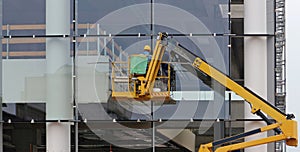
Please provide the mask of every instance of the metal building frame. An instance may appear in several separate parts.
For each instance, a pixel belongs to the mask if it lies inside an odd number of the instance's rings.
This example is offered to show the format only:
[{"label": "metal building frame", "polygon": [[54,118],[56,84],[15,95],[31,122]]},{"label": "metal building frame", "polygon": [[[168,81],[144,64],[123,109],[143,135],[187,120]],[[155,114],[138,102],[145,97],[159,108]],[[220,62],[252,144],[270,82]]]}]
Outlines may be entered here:
[{"label": "metal building frame", "polygon": [[[285,44],[286,46],[285,29],[285,0],[275,0],[275,52],[275,72],[274,70],[275,76],[275,106],[281,110],[283,112],[287,111],[286,110],[286,49]],[[285,144],[282,142],[276,142],[275,146],[275,151],[278,152],[284,152],[285,150]]]}]

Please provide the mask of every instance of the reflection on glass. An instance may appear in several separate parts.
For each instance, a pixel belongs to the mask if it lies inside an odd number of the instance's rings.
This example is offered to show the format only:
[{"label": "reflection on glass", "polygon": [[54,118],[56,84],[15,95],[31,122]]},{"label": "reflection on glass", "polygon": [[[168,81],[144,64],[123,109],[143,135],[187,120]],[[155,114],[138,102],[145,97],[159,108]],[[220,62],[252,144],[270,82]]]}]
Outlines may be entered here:
[{"label": "reflection on glass", "polygon": [[2,107],[2,111],[3,117],[4,122],[8,122],[9,119],[11,123],[12,122],[28,122],[32,120],[39,122],[40,121],[44,121],[45,119],[45,113],[46,107],[45,103],[4,103]]},{"label": "reflection on glass", "polygon": [[[6,38],[8,39],[3,39],[3,43],[2,47],[3,51],[2,53],[3,57],[2,67],[3,81],[3,102],[8,103],[25,103],[23,102],[37,103],[46,102],[46,71],[47,67],[46,62],[46,38]],[[66,50],[68,57],[71,61],[71,56],[69,56],[71,50]],[[69,38],[63,38],[64,40],[69,41]],[[71,75],[71,67],[69,72]],[[70,67],[72,65],[67,65]],[[71,79],[71,77],[68,78]]]},{"label": "reflection on glass", "polygon": [[[20,25],[20,27],[24,27],[28,28],[30,27],[25,24],[37,25],[41,24],[45,24],[45,16],[46,12],[45,5],[46,1],[44,0],[38,0],[40,1],[33,0],[29,0],[25,1],[21,0],[15,0],[11,1],[3,1],[3,25]],[[26,29],[29,30],[31,29]]]},{"label": "reflection on glass", "polygon": [[126,148],[130,149],[134,149],[138,151],[142,149],[146,149],[151,147],[152,143],[152,131],[150,123],[143,123],[131,122],[119,123],[95,121],[88,121],[85,124],[81,123],[79,125],[79,145],[80,145],[79,149],[83,151],[89,149],[90,151],[95,150],[108,150],[121,149],[125,150]]},{"label": "reflection on glass", "polygon": [[[79,25],[90,25],[94,24],[98,29],[98,34],[115,34],[126,33],[124,34],[132,33],[136,34],[137,33],[150,33],[150,27],[149,25],[151,21],[151,10],[149,0],[125,0],[127,1],[119,0],[114,0],[106,1],[104,4],[103,1],[95,0],[91,0],[87,1],[83,0],[78,0],[78,19]],[[85,30],[78,30],[79,34],[89,34],[89,27]]]},{"label": "reflection on glass", "polygon": [[[75,59],[75,65],[66,64],[53,73],[66,73],[60,80],[65,83],[68,88],[58,88],[68,92],[68,101],[72,102],[71,91],[72,70],[75,69],[74,81],[76,102],[78,106],[80,117],[85,123],[79,123],[79,150],[86,151],[94,150],[105,151],[117,149],[125,150],[127,149],[146,149],[150,151],[155,142],[157,151],[182,151],[181,147],[170,140],[187,128],[190,123],[205,119],[226,118],[228,113],[226,109],[227,103],[224,98],[224,88],[220,88],[218,93],[212,91],[212,85],[198,78],[197,70],[191,69],[186,61],[175,60],[174,47],[178,42],[223,72],[228,74],[228,36],[212,37],[213,33],[228,33],[227,0],[192,0],[188,3],[178,0],[157,0],[153,3],[149,0],[112,0],[103,2],[98,0],[78,0],[78,22],[76,40],[76,47],[70,49],[70,57],[68,51],[66,56],[68,60]],[[3,102],[4,137],[5,151],[45,151],[45,124],[34,125],[29,122],[45,121],[46,111],[45,103],[47,95],[46,78],[46,36],[32,38],[11,38],[3,39]],[[151,46],[152,54],[155,47],[155,39],[158,32],[167,32],[171,34],[180,34],[169,37],[169,46],[162,58],[163,63],[159,67],[153,89],[155,93],[169,92],[172,100],[166,102],[165,98],[159,101],[147,100],[125,100],[112,98],[112,91],[129,92],[137,88],[133,80],[140,75],[131,66],[133,62],[133,56],[139,56],[143,53],[145,44]],[[4,1],[4,26],[3,35],[22,36],[45,35],[45,0],[30,6],[32,0],[25,3],[20,1],[16,3]],[[213,122],[195,124],[198,134],[213,130],[211,126]],[[170,135],[164,130],[174,126],[177,130]],[[24,135],[31,139],[21,143],[23,139],[20,135]],[[12,12],[7,8],[17,8]],[[143,60],[145,64],[144,68],[150,64]],[[27,122],[21,125],[15,122]],[[66,40],[71,41],[72,36]],[[25,16],[19,16],[20,12]],[[73,55],[73,49],[77,49]],[[54,85],[52,89],[57,91]],[[210,139],[213,136],[208,133]],[[35,10],[31,8],[38,6]]]},{"label": "reflection on glass", "polygon": [[[79,104],[79,110],[83,118],[90,120],[111,120],[116,117],[113,111],[116,112],[116,110],[112,110],[116,102],[110,102],[111,90],[112,70],[113,68],[112,63],[118,64],[119,62],[122,66],[121,70],[123,74],[129,70],[126,69],[127,63],[127,58],[132,54],[142,54],[144,45],[151,44],[150,39],[142,37],[140,38],[133,38],[111,37],[99,38],[79,38],[80,42],[76,56],[76,65],[77,79],[76,84],[77,100]],[[123,113],[123,115],[119,115],[119,118],[126,119],[131,119],[131,113],[126,113],[128,114]],[[118,103],[117,106],[125,107],[124,111],[127,111],[126,107],[130,109],[133,108],[129,105],[124,105],[125,103]],[[140,119],[146,117],[139,117]],[[150,111],[146,113],[152,113]],[[150,107],[147,109],[151,109]]]},{"label": "reflection on glass", "polygon": [[[228,33],[228,27],[229,23],[228,16],[228,0],[189,0],[188,2],[180,0],[156,0],[154,6],[153,16],[155,25],[162,25],[155,28],[155,32],[162,31],[160,30],[165,30],[170,33],[175,32],[173,33],[187,34],[191,33],[196,34],[221,33]],[[166,29],[166,27],[170,29]]]},{"label": "reflection on glass", "polygon": [[45,131],[46,133],[46,128],[45,124],[40,124],[34,123],[36,124],[26,123],[13,123],[9,124],[4,124],[3,127],[3,151],[8,152],[17,152],[26,151],[31,152],[35,151],[38,152],[42,152],[46,151],[46,146],[45,148],[46,142],[46,138]]},{"label": "reflection on glass", "polygon": [[46,47],[46,38],[6,38],[2,40],[3,59],[41,59],[45,58],[46,52],[45,53]]},{"label": "reflection on glass", "polygon": [[[224,95],[225,89],[217,84],[209,78],[204,78],[198,76],[202,73],[192,67],[191,65],[196,57],[200,56],[219,69],[226,72],[228,68],[228,59],[226,58],[227,50],[225,44],[228,38],[202,37],[171,37],[167,39],[168,44],[162,57],[163,64],[159,65],[154,85],[154,89],[159,90],[156,94],[170,91],[170,94],[164,98],[158,100],[154,98],[154,93],[152,99],[134,97],[135,92],[139,90],[139,85],[136,80],[138,78],[147,77],[147,72],[141,73],[132,72],[140,68],[145,67],[144,71],[149,70],[151,62],[147,63],[147,59],[142,63],[143,46],[151,44],[151,39],[126,37],[107,37],[103,38],[93,37],[80,38],[76,60],[77,70],[77,100],[79,104],[79,110],[83,119],[92,120],[135,120],[172,119],[183,119],[188,120],[192,118],[199,119],[208,119],[225,118],[227,113]],[[179,48],[178,43],[186,46],[186,49],[191,49],[191,53],[183,48]],[[154,49],[156,45],[152,45],[151,54],[155,57]],[[170,97],[174,101],[166,100]],[[184,60],[185,55],[190,57]],[[212,100],[218,101],[216,105]],[[146,66],[140,66],[144,62]],[[162,67],[165,63],[166,67]],[[216,89],[216,92],[211,91]],[[209,48],[211,50],[204,50]]]}]

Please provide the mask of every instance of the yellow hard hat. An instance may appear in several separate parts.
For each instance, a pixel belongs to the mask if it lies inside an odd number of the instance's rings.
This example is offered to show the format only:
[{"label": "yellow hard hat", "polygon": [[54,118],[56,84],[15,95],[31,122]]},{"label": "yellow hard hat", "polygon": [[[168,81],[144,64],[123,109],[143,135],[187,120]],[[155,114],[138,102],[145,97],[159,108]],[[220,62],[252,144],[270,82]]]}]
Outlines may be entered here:
[{"label": "yellow hard hat", "polygon": [[149,45],[145,45],[144,48],[144,50],[150,51],[151,49]]}]

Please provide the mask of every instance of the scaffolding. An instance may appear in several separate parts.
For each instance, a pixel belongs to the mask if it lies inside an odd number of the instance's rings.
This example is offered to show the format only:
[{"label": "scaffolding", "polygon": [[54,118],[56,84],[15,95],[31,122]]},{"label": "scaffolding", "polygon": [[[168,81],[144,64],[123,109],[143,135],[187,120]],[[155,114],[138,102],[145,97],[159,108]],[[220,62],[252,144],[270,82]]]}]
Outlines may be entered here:
[{"label": "scaffolding", "polygon": [[[286,110],[286,52],[285,43],[286,45],[285,36],[285,0],[275,0],[275,106],[283,112],[287,111]],[[281,142],[276,142],[275,145],[275,151],[278,152],[285,152],[285,145],[283,141]]]}]

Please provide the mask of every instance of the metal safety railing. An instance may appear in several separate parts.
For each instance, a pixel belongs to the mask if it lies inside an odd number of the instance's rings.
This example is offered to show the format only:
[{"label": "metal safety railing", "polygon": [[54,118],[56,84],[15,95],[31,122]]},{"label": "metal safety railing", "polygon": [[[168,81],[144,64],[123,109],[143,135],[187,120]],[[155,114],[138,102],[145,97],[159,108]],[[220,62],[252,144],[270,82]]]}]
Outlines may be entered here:
[{"label": "metal safety railing", "polygon": [[[82,35],[76,35],[76,39],[78,43],[86,43],[86,50],[84,49],[77,51],[78,55],[96,55],[100,53],[103,55],[107,55],[111,57],[112,61],[119,61],[129,55],[123,51],[122,47],[117,43],[114,40],[111,36],[105,36],[107,31],[102,30],[98,24],[78,24],[78,29],[86,29],[86,34]],[[14,51],[9,45],[36,44],[46,43],[47,35],[31,35],[15,36],[10,34],[14,31],[25,30],[25,31],[30,30],[28,31],[35,30],[45,30],[46,26],[43,24],[18,25],[12,25],[6,24],[8,25],[2,27],[2,31],[5,31],[4,38],[3,36],[2,43],[7,47],[3,50],[2,55],[6,59],[18,57],[45,57],[46,53],[45,50],[38,50],[34,51],[28,50],[24,50]],[[98,36],[89,37],[89,34],[92,32],[93,35],[101,35],[101,38]],[[67,35],[63,38],[68,38],[72,37],[71,35]],[[96,48],[90,46],[94,46],[96,44]]]}]

